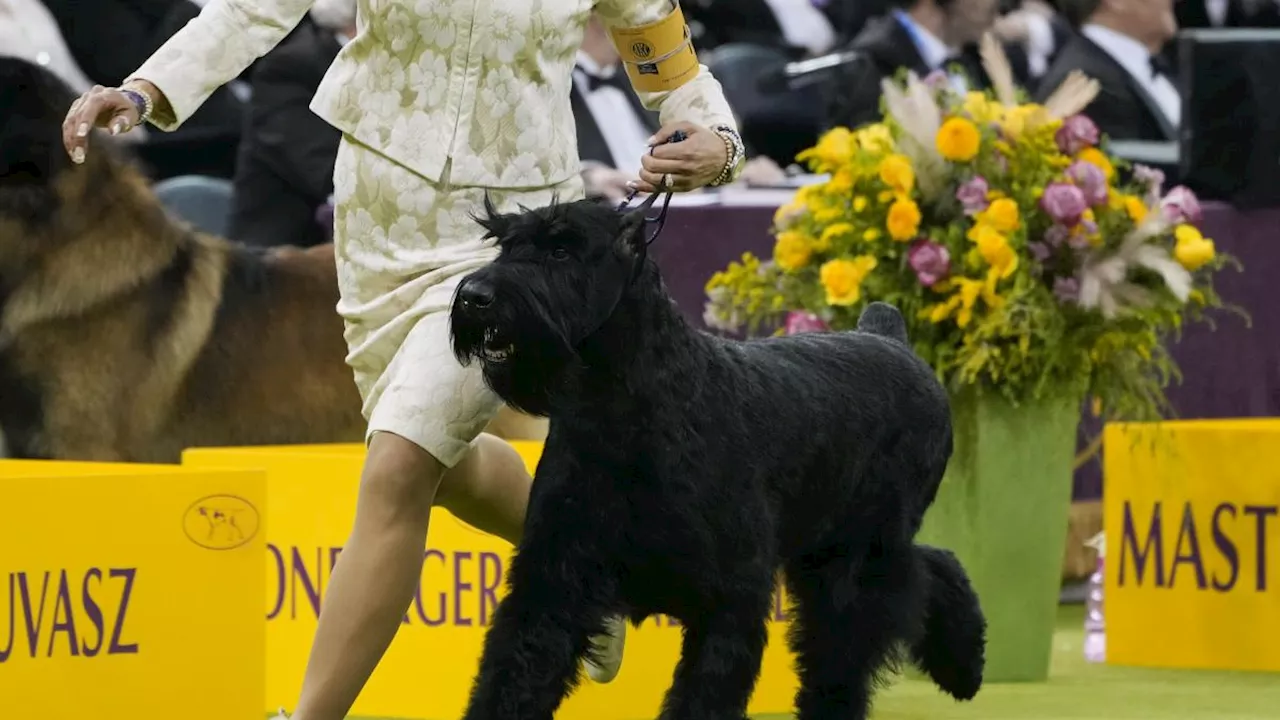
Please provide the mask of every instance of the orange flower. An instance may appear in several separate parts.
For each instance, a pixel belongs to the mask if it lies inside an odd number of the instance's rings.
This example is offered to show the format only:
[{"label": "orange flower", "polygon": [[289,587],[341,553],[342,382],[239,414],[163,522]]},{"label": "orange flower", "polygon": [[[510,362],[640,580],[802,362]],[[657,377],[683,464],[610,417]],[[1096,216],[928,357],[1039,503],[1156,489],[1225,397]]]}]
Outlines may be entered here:
[{"label": "orange flower", "polygon": [[886,228],[893,239],[902,242],[914,239],[917,235],[921,218],[921,213],[916,203],[911,199],[903,197],[895,201],[890,207],[886,220]]}]

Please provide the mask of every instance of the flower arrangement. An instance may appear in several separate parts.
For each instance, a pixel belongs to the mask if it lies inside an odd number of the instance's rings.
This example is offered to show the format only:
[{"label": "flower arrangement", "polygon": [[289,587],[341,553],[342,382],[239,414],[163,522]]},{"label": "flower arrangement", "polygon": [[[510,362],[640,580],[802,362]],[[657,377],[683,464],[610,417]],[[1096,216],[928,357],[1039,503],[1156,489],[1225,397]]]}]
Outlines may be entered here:
[{"label": "flower arrangement", "polygon": [[1163,388],[1178,372],[1162,342],[1186,320],[1203,318],[1203,310],[1221,305],[1212,285],[1213,274],[1228,261],[1197,228],[1201,215],[1195,196],[1182,186],[1165,193],[1160,172],[1123,163],[1107,153],[1096,126],[1080,112],[1097,95],[1097,83],[1075,72],[1043,105],[1026,102],[1016,89],[999,44],[988,38],[982,45],[983,61],[995,89],[959,94],[940,76],[884,81],[884,121],[857,129],[834,128],[798,158],[830,179],[804,188],[775,214],[773,259],[746,256],[709,280],[706,320],[714,328],[755,332],[774,327],[785,333],[853,328],[863,304],[873,299],[892,303],[904,313],[915,349],[951,387],[993,388],[1015,402],[1067,391],[1088,396],[1110,416],[1152,420],[1166,411]]}]

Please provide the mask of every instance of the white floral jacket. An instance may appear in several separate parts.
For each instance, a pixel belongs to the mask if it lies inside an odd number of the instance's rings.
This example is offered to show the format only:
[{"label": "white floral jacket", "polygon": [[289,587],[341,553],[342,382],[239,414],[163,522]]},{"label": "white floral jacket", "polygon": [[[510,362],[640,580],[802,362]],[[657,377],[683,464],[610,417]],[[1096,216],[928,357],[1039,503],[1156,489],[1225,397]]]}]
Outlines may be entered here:
[{"label": "white floral jacket", "polygon": [[[441,180],[451,159],[448,181],[456,185],[517,188],[555,185],[578,173],[579,161],[569,99],[574,60],[588,16],[594,9],[607,26],[632,27],[651,23],[671,13],[675,0],[358,0],[358,35],[341,50],[310,105],[316,113],[345,133],[431,180]],[[313,0],[212,0],[199,15],[161,47],[132,77],[148,80],[165,93],[174,115],[152,119],[159,128],[171,131],[187,119],[215,89],[238,75],[255,59],[273,48],[303,17]],[[660,111],[662,122],[687,121],[706,126],[735,124],[720,85],[704,66],[695,79],[668,93],[641,93],[644,105]]]}]

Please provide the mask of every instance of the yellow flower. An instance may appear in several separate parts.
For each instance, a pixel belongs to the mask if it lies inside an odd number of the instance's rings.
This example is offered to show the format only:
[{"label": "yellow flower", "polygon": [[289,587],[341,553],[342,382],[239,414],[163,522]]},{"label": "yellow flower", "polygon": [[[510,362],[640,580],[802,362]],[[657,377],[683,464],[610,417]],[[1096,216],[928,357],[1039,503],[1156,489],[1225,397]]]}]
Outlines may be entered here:
[{"label": "yellow flower", "polygon": [[984,287],[984,281],[961,277],[953,278],[956,289],[948,300],[921,311],[920,316],[925,317],[935,324],[940,323],[955,315],[956,323],[960,328],[964,328],[971,322],[974,308],[979,297],[987,294]]},{"label": "yellow flower", "polygon": [[889,209],[886,220],[886,228],[893,239],[899,241],[908,241],[914,239],[917,235],[921,218],[920,210],[913,200],[903,197],[895,201]]},{"label": "yellow flower", "polygon": [[943,123],[936,137],[936,146],[941,155],[948,160],[958,162],[966,162],[974,158],[979,151],[981,139],[980,133],[974,123],[966,119],[958,117],[951,117]]},{"label": "yellow flower", "polygon": [[817,242],[813,244],[813,249],[819,252],[823,252],[829,249],[833,241],[843,236],[852,236],[855,231],[854,227],[849,223],[845,222],[838,222],[830,225],[825,228]]},{"label": "yellow flower", "polygon": [[832,177],[826,184],[826,191],[831,194],[836,196],[843,197],[847,196],[852,191],[854,180],[852,172],[847,168],[840,168],[834,173]]},{"label": "yellow flower", "polygon": [[898,193],[908,193],[913,189],[915,180],[914,170],[908,158],[900,154],[887,155],[879,164],[878,169],[880,180]]},{"label": "yellow flower", "polygon": [[818,224],[823,225],[839,220],[844,217],[845,213],[844,209],[837,207],[822,207],[813,211],[813,218]]},{"label": "yellow flower", "polygon": [[895,145],[892,135],[888,127],[882,123],[869,125],[859,130],[856,135],[857,143],[863,150],[873,153],[885,153],[890,152],[894,149]]},{"label": "yellow flower", "polygon": [[1003,233],[1015,232],[1020,226],[1019,208],[1014,200],[1007,198],[1000,198],[991,203],[987,209],[978,214],[976,220],[981,224],[986,224]]},{"label": "yellow flower", "polygon": [[1000,121],[1004,117],[1005,109],[1003,105],[996,101],[989,99],[985,93],[972,91],[967,93],[962,105],[963,109],[976,123],[983,124]]},{"label": "yellow flower", "polygon": [[873,256],[863,255],[852,260],[840,259],[832,260],[823,264],[820,270],[820,280],[826,292],[827,304],[845,306],[855,304],[860,298],[861,284],[876,266],[877,262]]},{"label": "yellow flower", "polygon": [[774,259],[778,266],[787,271],[794,271],[804,267],[811,257],[813,250],[813,246],[808,237],[801,233],[792,231],[778,233],[774,251]]},{"label": "yellow flower", "polygon": [[868,202],[867,197],[859,195],[854,197],[852,206],[855,213],[860,213],[866,209]]},{"label": "yellow flower", "polygon": [[1103,171],[1106,180],[1110,183],[1113,179],[1115,175],[1115,170],[1113,165],[1104,153],[1094,147],[1084,148],[1077,156],[1077,159],[1094,165]]},{"label": "yellow flower", "polygon": [[1135,196],[1127,195],[1122,197],[1123,206],[1131,220],[1136,224],[1142,223],[1148,215],[1149,209],[1143,200]]},{"label": "yellow flower", "polygon": [[889,190],[879,192],[877,196],[877,201],[881,203],[886,203],[893,199],[896,195],[893,191]]},{"label": "yellow flower", "polygon": [[1215,255],[1215,247],[1213,241],[1204,237],[1193,225],[1181,224],[1175,230],[1175,236],[1176,242],[1174,250],[1175,259],[1186,269],[1193,272],[1214,259]]},{"label": "yellow flower", "polygon": [[1008,109],[1003,122],[1001,126],[1007,136],[1016,141],[1025,134],[1046,126],[1051,123],[1053,119],[1044,107],[1036,104],[1025,104]]},{"label": "yellow flower", "polygon": [[881,236],[880,229],[872,227],[866,230],[863,234],[863,239],[868,242],[872,242],[878,240]]},{"label": "yellow flower", "polygon": [[1000,279],[1008,278],[1016,269],[1018,265],[1018,257],[1008,242],[1007,238],[995,229],[985,225],[979,225],[971,235],[976,244],[978,252],[986,263],[999,274]]},{"label": "yellow flower", "polygon": [[856,150],[854,136],[848,128],[836,127],[822,135],[817,144],[812,148],[806,149],[797,155],[797,160],[801,162],[815,161],[819,169],[831,170],[850,163]]}]

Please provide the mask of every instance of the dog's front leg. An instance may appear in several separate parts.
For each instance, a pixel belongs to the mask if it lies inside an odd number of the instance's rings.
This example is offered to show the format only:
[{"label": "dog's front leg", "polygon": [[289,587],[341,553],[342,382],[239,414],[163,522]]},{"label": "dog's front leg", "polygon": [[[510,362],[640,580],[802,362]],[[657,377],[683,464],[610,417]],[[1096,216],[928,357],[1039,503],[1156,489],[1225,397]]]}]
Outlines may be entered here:
[{"label": "dog's front leg", "polygon": [[527,534],[511,564],[509,591],[495,613],[493,624],[486,636],[479,671],[464,719],[469,720],[551,720],[555,711],[579,680],[580,663],[590,648],[590,637],[604,631],[603,621],[612,604],[612,581],[587,572],[599,564],[575,559],[573,543],[564,536],[574,532],[567,527],[563,533]]},{"label": "dog's front leg", "polygon": [[752,593],[753,597],[739,597],[735,603],[720,607],[698,619],[685,621],[682,655],[675,672],[674,681],[664,700],[661,720],[745,720],[748,703],[758,677],[767,640],[767,619],[771,603],[771,587],[766,583],[762,593]]}]

